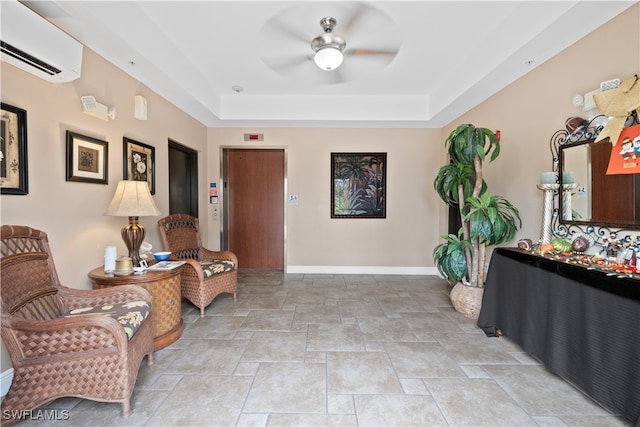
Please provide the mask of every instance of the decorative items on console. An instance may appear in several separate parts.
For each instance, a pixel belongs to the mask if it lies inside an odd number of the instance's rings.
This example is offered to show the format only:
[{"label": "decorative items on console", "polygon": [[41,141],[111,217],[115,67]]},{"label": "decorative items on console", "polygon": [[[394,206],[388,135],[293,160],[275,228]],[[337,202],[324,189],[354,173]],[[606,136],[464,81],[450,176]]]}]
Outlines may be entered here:
[{"label": "decorative items on console", "polygon": [[526,241],[529,239],[523,239],[518,242],[518,248],[524,250],[529,253],[562,262],[581,266],[587,269],[601,271],[610,276],[640,280],[640,235],[635,236],[627,235],[619,239],[616,233],[611,233],[608,237],[596,242],[592,229],[589,234],[575,236],[571,242],[568,238],[554,237],[549,243],[543,243],[531,244]]}]

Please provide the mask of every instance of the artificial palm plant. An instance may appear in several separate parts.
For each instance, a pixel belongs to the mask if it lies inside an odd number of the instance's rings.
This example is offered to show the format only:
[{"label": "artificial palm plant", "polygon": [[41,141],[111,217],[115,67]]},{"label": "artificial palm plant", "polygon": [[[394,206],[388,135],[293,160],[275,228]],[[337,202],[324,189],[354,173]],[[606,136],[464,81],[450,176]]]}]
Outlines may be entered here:
[{"label": "artificial palm plant", "polygon": [[485,282],[486,266],[486,247],[507,242],[514,238],[516,231],[522,225],[518,210],[508,201],[502,197],[490,194],[483,178],[483,164],[486,160],[490,162],[496,159],[500,152],[499,137],[492,131],[486,128],[478,128],[470,124],[461,124],[449,135],[445,142],[451,162],[441,167],[434,181],[434,188],[445,203],[450,206],[457,206],[462,225],[457,235],[451,234],[443,236],[444,241],[435,248],[433,254],[436,265],[443,276],[453,282],[460,282],[467,286],[483,288]]}]

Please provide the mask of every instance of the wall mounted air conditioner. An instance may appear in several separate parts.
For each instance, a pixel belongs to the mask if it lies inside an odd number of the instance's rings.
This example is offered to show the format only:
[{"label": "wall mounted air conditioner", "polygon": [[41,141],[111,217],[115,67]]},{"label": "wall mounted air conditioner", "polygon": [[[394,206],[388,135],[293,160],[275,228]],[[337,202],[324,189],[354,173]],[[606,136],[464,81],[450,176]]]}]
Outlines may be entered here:
[{"label": "wall mounted air conditioner", "polygon": [[13,65],[50,82],[57,83],[69,82],[80,77],[81,73],[83,45],[51,23],[19,2],[1,0],[0,5],[0,30],[1,60]]}]

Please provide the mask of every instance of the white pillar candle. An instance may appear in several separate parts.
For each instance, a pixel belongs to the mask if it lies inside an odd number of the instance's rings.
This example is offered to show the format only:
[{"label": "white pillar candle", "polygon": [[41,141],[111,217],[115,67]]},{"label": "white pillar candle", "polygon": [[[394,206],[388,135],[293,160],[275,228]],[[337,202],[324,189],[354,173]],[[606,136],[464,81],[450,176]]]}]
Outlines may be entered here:
[{"label": "white pillar candle", "polygon": [[104,263],[104,271],[108,273],[115,271],[117,254],[116,247],[114,246],[109,246],[105,248]]},{"label": "white pillar candle", "polygon": [[540,183],[543,184],[556,184],[557,182],[556,178],[557,176],[556,172],[545,172],[541,173],[541,179]]},{"label": "white pillar candle", "polygon": [[571,184],[575,182],[574,180],[574,176],[573,172],[569,171],[563,171],[562,178],[562,183],[565,184]]}]

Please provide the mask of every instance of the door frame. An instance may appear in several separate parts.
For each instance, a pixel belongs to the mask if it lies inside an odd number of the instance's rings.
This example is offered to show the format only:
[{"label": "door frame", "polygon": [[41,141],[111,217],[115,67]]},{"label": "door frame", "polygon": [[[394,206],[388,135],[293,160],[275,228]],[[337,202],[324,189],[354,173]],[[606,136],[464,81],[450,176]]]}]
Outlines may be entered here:
[{"label": "door frame", "polygon": [[287,238],[288,234],[288,213],[287,209],[288,205],[287,201],[288,199],[288,151],[287,147],[281,146],[260,146],[258,147],[250,145],[220,145],[219,157],[220,161],[220,190],[222,197],[222,205],[220,225],[220,246],[221,250],[228,250],[229,246],[229,238],[228,223],[229,219],[228,206],[228,189],[226,185],[228,174],[228,150],[232,149],[237,150],[282,150],[284,155],[283,188],[283,210],[284,214],[283,223],[283,258],[284,262],[283,268],[286,274],[288,267],[288,260],[287,256],[288,250],[288,242]]},{"label": "door frame", "polygon": [[[168,137],[168,149],[169,157],[168,164],[170,163],[171,149],[178,150],[188,155],[191,166],[189,173],[191,181],[189,199],[191,204],[192,204],[194,216],[199,217],[199,202],[198,198],[199,190],[199,177],[198,158],[199,156],[198,151]],[[170,185],[169,188],[169,206],[171,206],[171,202]],[[169,179],[171,179],[170,169],[169,171]]]}]

